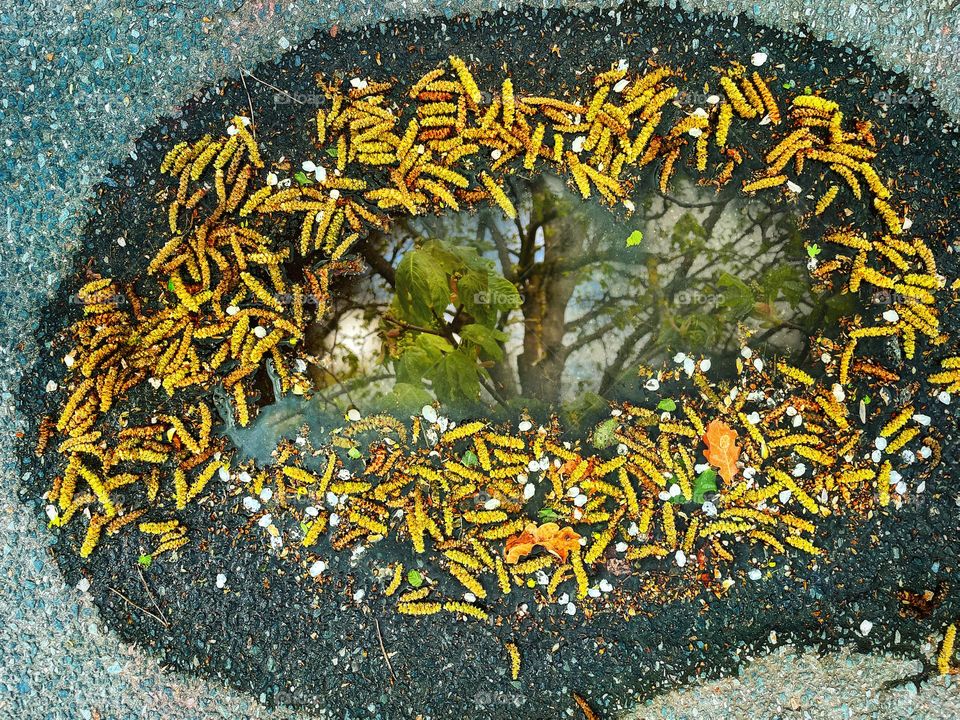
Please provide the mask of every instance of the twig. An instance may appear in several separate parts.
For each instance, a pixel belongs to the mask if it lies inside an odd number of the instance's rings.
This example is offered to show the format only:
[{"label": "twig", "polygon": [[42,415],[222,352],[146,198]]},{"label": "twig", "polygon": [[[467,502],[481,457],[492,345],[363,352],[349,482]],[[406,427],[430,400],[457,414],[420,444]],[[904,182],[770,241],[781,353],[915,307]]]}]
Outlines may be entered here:
[{"label": "twig", "polygon": [[242,74],[246,74],[254,80],[267,87],[285,96],[294,102],[303,105],[305,102],[269,83],[261,79],[244,69],[242,69]]},{"label": "twig", "polygon": [[150,589],[145,579],[142,569],[139,564],[136,566],[141,581],[146,592],[160,617],[164,619],[164,624],[168,626],[158,602]]},{"label": "twig", "polygon": [[396,677],[390,660],[386,650],[380,628],[378,619],[374,618],[375,627],[380,647],[384,659],[389,671],[391,678],[391,684],[396,683]]},{"label": "twig", "polygon": [[247,99],[251,117],[251,132],[254,140],[256,140],[256,122],[251,97],[245,81],[245,75],[246,71],[241,67],[240,77]]},{"label": "twig", "polygon": [[112,587],[108,586],[109,590],[114,593],[130,605],[156,620],[161,623],[165,627],[169,628],[169,624],[166,621],[149,610],[139,605],[131,600],[121,592]]}]

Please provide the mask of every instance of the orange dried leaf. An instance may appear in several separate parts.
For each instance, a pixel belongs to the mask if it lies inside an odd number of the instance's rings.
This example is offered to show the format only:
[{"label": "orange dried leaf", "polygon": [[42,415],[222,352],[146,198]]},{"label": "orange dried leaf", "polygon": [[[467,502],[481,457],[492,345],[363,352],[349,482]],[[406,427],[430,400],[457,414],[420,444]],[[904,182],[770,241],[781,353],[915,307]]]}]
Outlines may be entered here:
[{"label": "orange dried leaf", "polygon": [[727,482],[731,482],[738,472],[737,462],[742,448],[736,442],[738,436],[737,432],[723,421],[715,419],[708,424],[703,439],[707,446],[705,457],[710,464],[717,468],[720,475]]},{"label": "orange dried leaf", "polygon": [[520,534],[506,540],[504,556],[507,564],[514,564],[529,554],[535,546],[539,546],[559,558],[562,562],[566,562],[569,552],[579,546],[580,536],[570,527],[561,528],[555,523],[546,523],[538,527],[533,523],[529,523]]}]

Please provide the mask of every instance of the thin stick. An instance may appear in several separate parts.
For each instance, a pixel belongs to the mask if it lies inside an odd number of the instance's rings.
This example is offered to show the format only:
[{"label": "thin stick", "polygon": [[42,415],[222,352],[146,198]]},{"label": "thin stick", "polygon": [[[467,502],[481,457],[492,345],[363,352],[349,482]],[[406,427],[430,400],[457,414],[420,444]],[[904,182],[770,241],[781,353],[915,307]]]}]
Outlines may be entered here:
[{"label": "thin stick", "polygon": [[294,102],[303,105],[305,102],[261,79],[246,70],[242,70],[242,75],[246,74],[254,80],[271,89],[287,97]]},{"label": "thin stick", "polygon": [[108,586],[109,590],[114,593],[130,605],[161,623],[165,627],[169,627],[169,625],[166,621],[149,610],[135,603],[122,593],[114,588]]},{"label": "thin stick", "polygon": [[251,97],[245,81],[245,70],[241,68],[240,76],[247,100],[251,116],[251,132],[254,140],[256,140],[256,122]]},{"label": "thin stick", "polygon": [[159,604],[148,585],[145,579],[142,569],[138,563],[137,569],[140,579],[147,594],[161,618],[166,622]]},{"label": "thin stick", "polygon": [[391,678],[391,684],[396,683],[396,677],[390,660],[385,647],[379,624],[378,620],[375,617],[375,626],[381,651],[389,671]]}]

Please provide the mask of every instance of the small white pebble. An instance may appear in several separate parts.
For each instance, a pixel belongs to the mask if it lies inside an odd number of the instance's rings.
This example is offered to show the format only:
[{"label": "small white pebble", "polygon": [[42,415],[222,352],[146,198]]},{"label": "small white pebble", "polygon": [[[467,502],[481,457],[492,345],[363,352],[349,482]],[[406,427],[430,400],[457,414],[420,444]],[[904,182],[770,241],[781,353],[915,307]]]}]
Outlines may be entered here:
[{"label": "small white pebble", "polygon": [[64,356],[63,361],[67,368],[71,368],[75,363],[75,359],[73,355],[67,354],[69,355]]},{"label": "small white pebble", "polygon": [[946,391],[941,391],[937,396],[938,401],[945,405],[949,405],[951,401],[951,397],[950,393]]},{"label": "small white pebble", "polygon": [[357,408],[351,408],[347,414],[347,419],[352,422],[358,422],[361,418],[361,414]]},{"label": "small white pebble", "polygon": [[438,420],[438,415],[436,409],[431,405],[425,405],[421,410],[422,417],[430,423],[434,423]]},{"label": "small white pebble", "polygon": [[571,602],[566,605],[565,612],[566,614],[572,616],[576,614],[576,606]]},{"label": "small white pebble", "polygon": [[686,565],[687,559],[685,554],[682,550],[678,550],[675,555],[675,560],[678,566],[682,568]]},{"label": "small white pebble", "polygon": [[76,585],[76,589],[83,593],[88,591],[90,587],[90,583],[87,578],[83,577]]},{"label": "small white pebble", "polygon": [[253,497],[245,497],[242,503],[245,510],[250,513],[255,513],[259,511],[261,507],[260,501]]},{"label": "small white pebble", "polygon": [[931,422],[931,418],[929,415],[921,414],[915,414],[911,417],[914,421],[923,426],[929,426]]},{"label": "small white pebble", "polygon": [[532,422],[525,420],[519,423],[518,428],[521,432],[529,432],[532,428]]},{"label": "small white pebble", "polygon": [[261,527],[266,528],[272,524],[272,517],[270,514],[266,514],[259,519],[258,524]]},{"label": "small white pebble", "polygon": [[767,62],[768,56],[766,52],[759,51],[751,55],[751,64],[758,68]]},{"label": "small white pebble", "polygon": [[877,450],[883,450],[887,447],[888,443],[887,439],[881,436],[875,439],[874,444]]},{"label": "small white pebble", "polygon": [[312,173],[316,170],[317,165],[316,167],[315,163],[309,160],[307,160],[302,163],[302,168],[305,172]]},{"label": "small white pebble", "polygon": [[490,511],[495,510],[500,507],[501,503],[500,498],[489,498],[484,504],[484,509]]},{"label": "small white pebble", "polygon": [[651,378],[645,382],[644,387],[649,391],[655,391],[659,389],[660,385],[659,381],[655,378]]},{"label": "small white pebble", "polygon": [[477,598],[474,594],[470,592],[466,592],[463,596],[465,602],[472,604],[476,602]]},{"label": "small white pebble", "polygon": [[606,579],[602,579],[599,584],[599,588],[602,592],[607,593],[612,591],[613,587],[611,583]]},{"label": "small white pebble", "polygon": [[260,497],[261,501],[265,502],[269,502],[272,498],[273,492],[271,488],[263,488],[260,493],[259,497]]},{"label": "small white pebble", "polygon": [[267,330],[262,326],[258,325],[253,328],[253,333],[256,337],[260,339],[264,338],[267,334]]},{"label": "small white pebble", "polygon": [[889,309],[882,314],[883,319],[891,323],[895,323],[899,321],[900,317],[897,311],[893,309]]},{"label": "small white pebble", "polygon": [[787,181],[786,185],[789,190],[794,193],[798,194],[802,192],[802,187],[795,183],[791,181]]},{"label": "small white pebble", "polygon": [[865,637],[870,633],[874,625],[871,621],[867,620],[863,620],[860,625],[860,630],[861,634]]},{"label": "small white pebble", "polygon": [[527,483],[524,487],[523,492],[523,496],[525,500],[530,500],[534,495],[536,491],[536,486],[532,483]]},{"label": "small white pebble", "polygon": [[353,597],[354,602],[360,602],[365,596],[365,590],[359,589],[354,592]]},{"label": "small white pebble", "polygon": [[705,373],[709,371],[712,365],[710,358],[706,358],[700,361],[699,367],[701,371]]},{"label": "small white pebble", "polygon": [[627,78],[623,78],[615,84],[613,89],[615,93],[619,93],[623,92],[629,84],[629,80]]},{"label": "small white pebble", "polygon": [[55,381],[51,380],[46,384],[45,388],[47,392],[53,392],[58,389],[58,385]]},{"label": "small white pebble", "polygon": [[600,589],[596,587],[588,588],[588,595],[593,598],[597,598],[600,597],[601,593]]},{"label": "small white pebble", "polygon": [[758,569],[754,568],[748,572],[748,576],[751,580],[756,581],[760,580],[762,576],[762,572]]},{"label": "small white pebble", "polygon": [[216,585],[217,589],[222,589],[225,587],[227,579],[226,575],[220,572],[216,577]]},{"label": "small white pebble", "polygon": [[319,560],[314,562],[309,569],[309,573],[311,577],[317,577],[327,569],[327,564],[323,560]]}]

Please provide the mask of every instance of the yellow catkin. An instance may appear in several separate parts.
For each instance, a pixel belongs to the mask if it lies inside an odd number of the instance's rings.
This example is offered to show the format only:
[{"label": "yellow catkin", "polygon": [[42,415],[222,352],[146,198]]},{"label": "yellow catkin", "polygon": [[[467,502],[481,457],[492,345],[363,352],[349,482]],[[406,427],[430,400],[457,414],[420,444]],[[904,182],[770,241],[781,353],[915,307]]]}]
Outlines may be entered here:
[{"label": "yellow catkin", "polygon": [[479,104],[482,99],[481,93],[472,75],[463,60],[457,56],[451,55],[449,58],[450,63],[457,75],[464,91],[467,95],[475,104]]},{"label": "yellow catkin", "polygon": [[456,601],[447,601],[443,603],[443,609],[448,612],[462,614],[481,621],[486,621],[489,617],[487,613],[478,607],[469,603]]},{"label": "yellow catkin", "polygon": [[504,644],[510,660],[510,666],[511,678],[514,680],[518,680],[521,668],[521,658],[518,646],[512,642],[508,642]]},{"label": "yellow catkin", "polygon": [[424,602],[399,603],[397,607],[399,613],[417,616],[425,616],[439,613],[444,607],[438,602]]},{"label": "yellow catkin", "polygon": [[577,585],[577,598],[581,599],[587,596],[589,589],[588,577],[586,572],[581,554],[580,548],[578,547],[572,550],[570,554],[570,562]]},{"label": "yellow catkin", "polygon": [[942,675],[946,675],[953,672],[952,665],[952,661],[957,632],[957,623],[951,623],[945,630],[944,637],[937,659],[937,664],[938,672]]},{"label": "yellow catkin", "polygon": [[403,575],[404,567],[403,563],[398,563],[395,567],[390,581],[384,591],[386,596],[393,596],[399,588],[403,579]]}]

